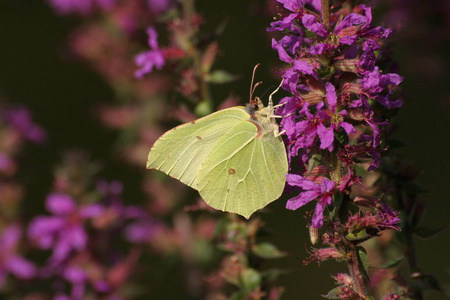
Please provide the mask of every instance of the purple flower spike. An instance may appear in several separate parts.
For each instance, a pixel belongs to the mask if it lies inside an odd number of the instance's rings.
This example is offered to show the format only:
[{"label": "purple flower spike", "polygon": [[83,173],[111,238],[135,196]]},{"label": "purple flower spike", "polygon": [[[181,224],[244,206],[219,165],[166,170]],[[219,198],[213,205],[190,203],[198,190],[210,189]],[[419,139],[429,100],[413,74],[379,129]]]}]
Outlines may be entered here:
[{"label": "purple flower spike", "polygon": [[317,200],[315,211],[312,220],[312,226],[315,228],[321,228],[323,224],[323,212],[326,206],[332,204],[332,196],[334,192],[335,187],[335,183],[327,178],[323,178],[320,185],[313,182],[299,175],[291,174],[287,174],[287,183],[291,186],[296,186],[302,188],[303,191],[297,196],[289,199],[286,205],[286,209],[295,210],[314,200]]},{"label": "purple flower spike", "polygon": [[152,27],[147,27],[147,33],[149,37],[148,41],[149,47],[150,45],[151,50],[143,52],[139,54],[135,57],[135,64],[141,68],[135,73],[136,78],[143,79],[144,75],[152,72],[154,68],[160,69],[164,66],[165,62],[164,56],[159,47],[157,40],[158,36],[156,30]]},{"label": "purple flower spike", "polygon": [[25,259],[17,253],[18,244],[22,233],[20,227],[16,225],[10,225],[4,229],[0,237],[0,289],[3,287],[9,274],[12,274],[21,279],[30,279],[35,275],[36,271],[36,267],[32,263]]}]

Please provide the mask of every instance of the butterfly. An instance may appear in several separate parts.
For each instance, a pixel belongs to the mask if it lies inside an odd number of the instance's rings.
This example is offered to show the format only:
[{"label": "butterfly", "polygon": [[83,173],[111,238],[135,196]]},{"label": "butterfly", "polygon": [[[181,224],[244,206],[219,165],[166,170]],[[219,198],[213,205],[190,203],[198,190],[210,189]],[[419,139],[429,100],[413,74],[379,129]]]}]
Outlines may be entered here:
[{"label": "butterfly", "polygon": [[268,107],[264,106],[259,98],[252,99],[253,92],[260,81],[254,87],[252,79],[250,94],[250,103],[245,106],[240,106],[223,109],[191,122],[180,125],[166,132],[155,142],[148,155],[147,168],[159,170],[193,188],[197,190],[206,203],[215,209],[238,214],[248,218],[257,210],[262,208],[280,197],[284,189],[288,165],[285,146],[280,135],[272,99],[273,94],[277,92],[281,85],[269,96]]}]

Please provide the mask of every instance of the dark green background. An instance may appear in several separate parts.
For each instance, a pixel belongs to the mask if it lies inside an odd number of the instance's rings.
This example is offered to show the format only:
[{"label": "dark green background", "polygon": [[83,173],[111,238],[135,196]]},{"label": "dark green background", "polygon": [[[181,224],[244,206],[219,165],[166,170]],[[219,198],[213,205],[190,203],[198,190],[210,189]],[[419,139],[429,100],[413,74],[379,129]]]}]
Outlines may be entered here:
[{"label": "dark green background", "polygon": [[[138,171],[112,160],[111,149],[115,139],[115,133],[102,127],[95,119],[92,110],[97,102],[110,102],[113,94],[100,77],[85,66],[67,55],[65,43],[69,33],[81,22],[77,17],[57,17],[43,1],[25,0],[0,0],[0,96],[10,102],[23,104],[31,109],[36,122],[44,127],[49,135],[49,143],[43,147],[31,147],[22,158],[24,168],[21,172],[22,179],[27,183],[27,205],[25,215],[30,216],[43,211],[43,199],[51,187],[53,167],[60,161],[62,151],[73,148],[85,149],[94,160],[101,160],[105,166],[102,176],[109,179],[119,179],[125,182],[125,199],[139,198]],[[401,41],[394,45],[394,55],[399,64],[399,73],[406,77],[403,85],[410,100],[403,108],[397,121],[399,126],[396,136],[409,142],[409,146],[401,151],[404,156],[423,168],[419,181],[430,192],[424,196],[428,201],[428,208],[423,224],[435,227],[447,224],[450,206],[449,195],[450,179],[449,126],[450,110],[448,36],[433,35],[434,30],[445,27],[445,18],[441,20],[431,17],[416,20],[422,30],[416,34],[398,35]],[[222,99],[232,92],[246,98],[248,94],[249,74],[256,63],[263,63],[258,77],[266,82],[261,90],[276,84],[276,79],[267,76],[277,58],[264,31],[272,18],[249,14],[249,1],[198,1],[199,9],[208,21],[205,27],[212,29],[224,18],[228,18],[228,25],[220,40],[221,56],[216,65],[232,73],[245,75],[244,79],[229,85],[215,89],[214,95],[216,99]],[[325,262],[319,268],[314,264],[303,267],[302,260],[307,257],[308,239],[303,217],[303,210],[293,212],[284,210],[285,198],[270,206],[272,213],[265,215],[268,225],[274,229],[273,240],[281,249],[289,252],[291,256],[275,263],[292,271],[282,282],[286,288],[285,299],[321,299],[318,293],[325,293],[332,285],[329,274],[335,274],[338,267],[332,263]],[[445,289],[449,282],[450,252],[449,231],[430,241],[417,241],[419,260],[425,272],[437,275]],[[169,279],[160,278],[155,291],[159,299],[183,299],[175,295],[178,283],[175,276]],[[432,292],[426,294],[428,299],[445,299],[444,295]],[[422,65],[427,68],[426,73],[416,66]],[[430,63],[422,57],[432,58]]]}]

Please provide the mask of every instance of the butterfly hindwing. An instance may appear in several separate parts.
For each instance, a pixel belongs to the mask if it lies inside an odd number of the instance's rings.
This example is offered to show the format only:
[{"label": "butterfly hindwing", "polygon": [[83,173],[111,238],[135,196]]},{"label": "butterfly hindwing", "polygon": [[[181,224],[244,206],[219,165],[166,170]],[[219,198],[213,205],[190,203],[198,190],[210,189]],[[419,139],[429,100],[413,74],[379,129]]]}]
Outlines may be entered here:
[{"label": "butterfly hindwing", "polygon": [[282,140],[271,133],[261,136],[258,128],[255,123],[248,120],[236,124],[233,129],[221,138],[204,161],[203,166],[199,169],[198,182],[198,189],[200,194],[209,205],[217,209],[237,213],[247,218],[255,211],[265,206],[280,196],[283,190],[287,168],[286,156]]}]

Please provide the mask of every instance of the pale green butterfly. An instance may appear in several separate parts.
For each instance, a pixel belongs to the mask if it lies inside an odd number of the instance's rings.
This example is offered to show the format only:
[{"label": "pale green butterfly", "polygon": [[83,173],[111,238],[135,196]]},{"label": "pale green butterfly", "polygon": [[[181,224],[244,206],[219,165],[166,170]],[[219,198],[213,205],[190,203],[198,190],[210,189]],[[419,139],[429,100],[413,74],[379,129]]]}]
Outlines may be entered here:
[{"label": "pale green butterfly", "polygon": [[285,176],[288,170],[288,165],[285,147],[279,133],[279,128],[275,119],[272,95],[279,90],[279,86],[269,97],[268,107],[263,106],[259,98],[251,99],[254,90],[260,82],[251,89],[250,95],[251,103],[245,107],[241,106],[233,107],[221,110],[196,120],[176,127],[163,134],[155,143],[151,149],[148,156],[147,168],[159,170],[197,190],[206,203],[216,209],[239,214],[248,219],[252,213],[280,197],[285,185]]}]

